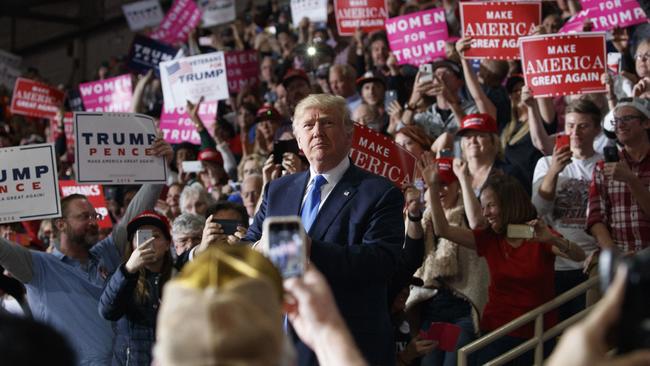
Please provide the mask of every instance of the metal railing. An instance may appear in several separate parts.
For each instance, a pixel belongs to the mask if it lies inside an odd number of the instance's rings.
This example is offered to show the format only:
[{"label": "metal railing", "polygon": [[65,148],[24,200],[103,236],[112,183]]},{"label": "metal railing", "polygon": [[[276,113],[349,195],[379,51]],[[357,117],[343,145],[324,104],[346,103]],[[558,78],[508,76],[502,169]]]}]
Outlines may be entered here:
[{"label": "metal railing", "polygon": [[599,282],[599,277],[596,276],[589,279],[577,286],[542,305],[521,316],[458,350],[458,366],[468,366],[467,358],[470,354],[479,350],[500,338],[534,320],[534,336],[530,339],[498,357],[485,364],[491,366],[501,365],[512,360],[530,350],[534,348],[534,365],[541,365],[543,360],[543,345],[546,341],[559,335],[567,328],[580,320],[591,310],[591,306],[552,327],[544,332],[543,322],[544,314],[551,311],[596,286]]}]

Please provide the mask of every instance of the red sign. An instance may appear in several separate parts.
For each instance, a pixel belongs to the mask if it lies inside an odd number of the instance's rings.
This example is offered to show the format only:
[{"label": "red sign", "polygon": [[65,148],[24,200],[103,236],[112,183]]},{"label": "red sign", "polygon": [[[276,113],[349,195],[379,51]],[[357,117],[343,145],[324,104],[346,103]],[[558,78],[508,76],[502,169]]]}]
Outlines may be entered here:
[{"label": "red sign", "polygon": [[99,214],[103,216],[102,220],[98,222],[99,228],[111,228],[112,224],[103,191],[103,186],[98,184],[78,184],[73,180],[60,180],[59,185],[61,192],[61,198],[74,194],[81,194],[87,197],[88,200]]},{"label": "red sign", "polygon": [[64,96],[64,92],[59,90],[54,87],[25,78],[18,78],[14,86],[13,96],[11,106],[12,113],[33,117],[42,118],[53,118],[61,105],[63,104]]},{"label": "red sign", "polygon": [[518,2],[504,1],[502,2],[460,2],[460,8],[462,31],[463,37],[472,37],[471,48],[465,52],[465,57],[471,59],[487,58],[492,59],[520,59],[519,51],[518,38],[530,35],[541,22],[541,1],[522,1]]},{"label": "red sign", "polygon": [[416,157],[406,150],[397,144],[390,138],[358,124],[355,124],[353,139],[350,156],[355,165],[370,172],[387,178],[400,188],[412,182],[413,182],[416,165]]},{"label": "red sign", "polygon": [[[63,119],[64,127],[64,131],[66,138],[66,146],[68,155],[68,159],[69,158],[74,156],[74,148],[75,144],[73,128],[73,112],[66,112]],[[55,120],[51,120],[50,127],[51,135],[51,142],[54,142],[59,132],[57,124]]]},{"label": "red sign", "polygon": [[568,34],[548,35],[525,37],[521,39],[521,54],[523,71],[526,83],[535,97],[542,97],[605,92],[605,87],[601,82],[601,75],[606,72],[605,33],[579,33],[577,34]]},{"label": "red sign", "polygon": [[388,16],[387,4],[386,0],[335,0],[334,2],[336,21],[339,35],[345,36],[348,35],[353,35],[357,28],[361,28],[366,33],[378,30],[383,30],[385,21]]},{"label": "red sign", "polygon": [[231,94],[239,92],[246,87],[254,85],[258,83],[259,63],[257,52],[254,50],[248,50],[244,51],[230,51],[225,53],[228,88]]}]

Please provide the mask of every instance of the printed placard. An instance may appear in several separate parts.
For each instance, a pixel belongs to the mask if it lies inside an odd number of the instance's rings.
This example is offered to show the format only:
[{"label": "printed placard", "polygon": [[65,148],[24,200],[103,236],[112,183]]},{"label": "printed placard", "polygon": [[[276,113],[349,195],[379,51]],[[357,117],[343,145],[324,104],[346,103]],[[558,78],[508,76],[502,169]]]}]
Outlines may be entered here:
[{"label": "printed placard", "polygon": [[103,186],[99,184],[86,185],[78,184],[73,180],[60,180],[59,183],[62,198],[75,194],[81,194],[87,197],[88,200],[95,209],[97,213],[101,214],[104,217],[98,223],[99,228],[111,228],[112,224],[103,190]]},{"label": "printed placard", "polygon": [[230,51],[225,53],[228,85],[228,89],[230,93],[237,93],[248,86],[256,85],[258,82],[259,66],[258,53],[254,50],[246,50],[244,51]]},{"label": "printed placard", "polygon": [[303,18],[308,18],[311,23],[326,22],[327,20],[327,0],[291,0],[290,4],[292,20],[294,25],[296,27]]},{"label": "printed placard", "polygon": [[52,86],[24,78],[18,78],[15,84],[11,104],[11,109],[12,113],[39,118],[53,118],[56,114],[59,108],[63,104],[64,96],[64,92]]},{"label": "printed placard", "polygon": [[92,82],[83,83],[79,85],[80,92],[86,111],[99,112],[131,112],[132,90],[131,74],[126,74],[120,76]]},{"label": "printed placard", "polygon": [[387,137],[359,124],[355,124],[350,157],[355,165],[372,173],[380,175],[390,180],[400,188],[412,182],[414,177],[416,164],[416,157],[396,143],[391,138]]},{"label": "printed placard", "polygon": [[187,41],[189,33],[201,22],[201,13],[194,0],[175,0],[171,7],[156,30],[150,34],[150,38],[158,40],[173,45]]},{"label": "printed placard", "polygon": [[173,60],[178,51],[176,48],[141,35],[136,35],[133,40],[130,52],[128,67],[138,73],[143,74],[149,70],[154,69],[156,75],[159,76],[159,63],[162,62]]},{"label": "printed placard", "polygon": [[30,145],[17,146],[0,149],[0,223],[16,222],[61,217],[61,211],[57,174],[56,157],[54,144],[50,143]]},{"label": "printed placard", "polygon": [[19,56],[11,53],[4,50],[0,49],[0,64],[4,64],[11,67],[16,68],[20,68],[22,61],[22,57]]},{"label": "printed placard", "polygon": [[589,21],[593,24],[592,31],[607,31],[616,28],[622,28],[647,22],[647,16],[636,0],[603,0],[601,1],[583,1],[583,10],[568,20],[559,31],[559,33],[567,33],[580,32],[583,28],[584,22]]},{"label": "printed placard", "polygon": [[195,103],[203,96],[205,101],[212,101],[226,99],[229,97],[225,61],[223,52],[214,52],[211,53],[188,57],[166,62],[160,63],[161,80],[165,105],[173,108],[185,106],[188,100]]},{"label": "printed placard", "polygon": [[536,98],[564,95],[605,92],[605,87],[601,82],[601,75],[606,72],[605,33],[580,33],[568,35],[561,34],[524,37],[520,38],[522,64],[526,84]]},{"label": "printed placard", "polygon": [[122,9],[128,23],[130,30],[137,31],[149,27],[157,26],[163,19],[163,12],[158,0],[146,0],[122,5]]},{"label": "printed placard", "polygon": [[21,74],[20,68],[22,60],[21,57],[5,51],[0,49],[0,86],[5,86],[9,90],[13,89],[17,79]]},{"label": "printed placard", "polygon": [[390,47],[397,60],[398,64],[405,64],[418,65],[432,61],[437,58],[445,56],[446,42],[448,38],[448,32],[444,10],[442,9],[432,9],[387,19],[385,26]]},{"label": "printed placard", "polygon": [[460,10],[462,31],[463,37],[472,37],[471,48],[465,52],[464,57],[471,59],[482,59],[480,58],[513,60],[520,58],[518,41],[520,37],[531,35],[535,31],[535,27],[541,24],[541,1],[491,1],[489,2],[460,2]]},{"label": "printed placard", "polygon": [[154,156],[151,147],[156,137],[156,126],[153,118],[147,115],[130,113],[107,113],[75,112],[74,117],[75,145],[75,159],[76,181],[80,183],[121,184],[166,183],[167,167],[164,158]]},{"label": "printed placard", "polygon": [[[160,119],[160,128],[163,133],[163,138],[168,142],[174,144],[186,141],[197,145],[201,145],[200,137],[196,129],[187,112],[186,106],[174,108],[163,105],[163,110]],[[218,102],[213,101],[211,102],[204,102],[199,105],[198,115],[208,132],[213,135]]]},{"label": "printed placard", "polygon": [[336,22],[339,35],[346,36],[353,35],[357,28],[361,28],[366,33],[383,29],[385,24],[385,21],[388,17],[387,0],[334,0]]},{"label": "printed placard", "polygon": [[67,90],[67,96],[68,104],[69,106],[72,111],[84,111],[84,108],[83,101],[80,94],[78,90],[74,89],[71,89]]},{"label": "printed placard", "polygon": [[201,19],[201,27],[207,27],[224,24],[236,20],[235,0],[198,0],[198,6],[202,14]]},{"label": "printed placard", "polygon": [[[74,158],[74,148],[75,144],[74,142],[73,119],[73,112],[66,112],[63,119],[64,127],[64,132],[66,139],[66,147],[69,160]],[[54,143],[60,132],[58,128],[57,122],[54,120],[50,120],[50,131],[53,131],[50,134],[50,141]]]}]

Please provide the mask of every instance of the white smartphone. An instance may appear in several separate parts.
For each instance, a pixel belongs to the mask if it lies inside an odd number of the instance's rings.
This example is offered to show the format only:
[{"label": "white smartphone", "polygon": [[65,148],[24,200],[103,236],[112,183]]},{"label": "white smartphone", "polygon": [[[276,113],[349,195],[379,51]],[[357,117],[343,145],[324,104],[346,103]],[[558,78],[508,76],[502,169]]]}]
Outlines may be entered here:
[{"label": "white smartphone", "polygon": [[433,72],[432,65],[428,63],[427,64],[423,64],[419,66],[419,70],[420,74],[418,82],[422,83],[434,80],[433,79]]},{"label": "white smartphone", "polygon": [[534,227],[529,225],[521,224],[509,224],[507,227],[507,238],[524,239],[530,239],[534,237]]},{"label": "white smartphone", "polygon": [[305,270],[306,262],[306,234],[303,228],[300,217],[296,216],[281,216],[267,218],[264,222],[264,227],[263,229],[267,236],[268,241],[265,250],[265,254],[274,264],[278,269],[284,278],[302,276]]},{"label": "white smartphone", "polygon": [[203,171],[204,169],[203,165],[201,161],[183,161],[182,164],[182,168],[185,173],[197,173]]},{"label": "white smartphone", "polygon": [[615,75],[619,74],[620,69],[621,57],[621,53],[617,52],[611,52],[607,53],[607,67],[610,72]]},{"label": "white smartphone", "polygon": [[135,234],[136,240],[136,244],[138,247],[148,240],[153,237],[153,233],[152,230],[146,229],[138,229]]}]

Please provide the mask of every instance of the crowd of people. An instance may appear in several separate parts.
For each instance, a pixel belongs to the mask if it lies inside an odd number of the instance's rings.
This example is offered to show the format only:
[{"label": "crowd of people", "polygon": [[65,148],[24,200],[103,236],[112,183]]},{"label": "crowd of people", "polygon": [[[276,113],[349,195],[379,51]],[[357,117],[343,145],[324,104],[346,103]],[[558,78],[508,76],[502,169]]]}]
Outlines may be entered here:
[{"label": "crowd of people", "polygon": [[[150,148],[169,165],[168,183],[103,187],[112,229],[100,229],[97,222],[103,218],[85,196],[76,193],[61,199],[61,218],[0,224],[0,311],[36,319],[39,323],[0,319],[0,339],[22,327],[41,336],[30,348],[10,350],[13,364],[34,364],[121,365],[197,365],[207,364],[300,365],[456,365],[458,349],[597,275],[600,249],[614,249],[633,257],[650,244],[650,23],[613,30],[607,48],[622,54],[619,73],[602,75],[607,92],[535,99],[525,82],[520,62],[483,59],[478,64],[464,57],[473,40],[461,36],[457,1],[388,1],[389,18],[440,6],[445,12],[450,35],[445,58],[431,62],[431,76],[411,65],[398,65],[384,31],[343,37],[337,33],[331,0],[328,23],[291,19],[290,10],[276,1],[246,9],[247,16],[223,26],[196,29],[182,46],[188,54],[255,49],[259,59],[259,81],[219,102],[214,128],[198,116],[203,100],[187,104],[187,113],[200,138],[200,145],[184,142],[172,145],[159,136]],[[62,113],[70,110],[69,99],[52,121],[11,114],[11,93],[0,86],[0,148],[55,140],[59,179],[75,179],[73,146],[67,146]],[[403,187],[355,166],[349,157],[356,122],[392,140],[417,158],[416,177]],[[301,216],[309,262],[303,277],[284,279],[261,253],[269,239],[263,227],[266,217]],[[606,358],[606,336],[596,323],[603,319],[613,328],[619,310],[623,279],[617,279],[615,287],[583,324],[567,333],[586,353],[564,359],[572,350],[570,340],[561,340],[551,364],[589,365]],[[133,111],[159,119],[163,102],[160,80],[151,72],[134,76]],[[527,324],[470,356],[470,364],[483,364],[533,337],[533,324]],[[556,33],[562,23],[579,10],[578,1],[544,1],[538,34]],[[546,330],[600,300],[597,291],[589,291],[544,316]],[[452,350],[444,350],[425,333],[436,323],[449,323],[460,331]],[[98,69],[97,80],[127,73],[125,55],[118,55]],[[51,83],[35,69],[29,69],[22,77]],[[640,353],[623,365],[647,364],[648,355]],[[512,364],[532,364],[532,352],[515,359]],[[200,161],[200,172],[187,172],[185,162]],[[598,337],[599,349],[584,347],[590,337]],[[3,343],[32,342],[23,334]],[[42,322],[60,333],[45,337]],[[555,341],[545,343],[545,355],[551,354]],[[211,45],[199,45],[199,37],[209,37]],[[150,231],[151,236],[140,241],[140,230]]]}]

